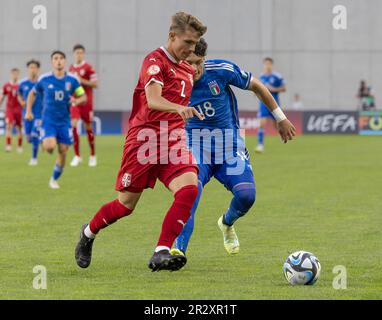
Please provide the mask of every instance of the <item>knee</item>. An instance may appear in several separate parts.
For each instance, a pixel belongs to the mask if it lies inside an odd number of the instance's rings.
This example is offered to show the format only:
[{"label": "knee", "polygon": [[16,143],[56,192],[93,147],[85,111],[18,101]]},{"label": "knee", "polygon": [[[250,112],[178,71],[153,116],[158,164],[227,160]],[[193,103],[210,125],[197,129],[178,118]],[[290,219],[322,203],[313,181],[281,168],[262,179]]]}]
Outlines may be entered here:
[{"label": "knee", "polygon": [[191,208],[196,199],[198,195],[198,187],[195,185],[188,185],[183,187],[175,193],[175,200],[177,200],[186,204]]},{"label": "knee", "polygon": [[242,209],[243,212],[247,212],[254,204],[256,200],[256,190],[255,188],[251,188],[249,189],[241,190],[235,193],[235,197],[238,203],[240,203],[240,205]]}]

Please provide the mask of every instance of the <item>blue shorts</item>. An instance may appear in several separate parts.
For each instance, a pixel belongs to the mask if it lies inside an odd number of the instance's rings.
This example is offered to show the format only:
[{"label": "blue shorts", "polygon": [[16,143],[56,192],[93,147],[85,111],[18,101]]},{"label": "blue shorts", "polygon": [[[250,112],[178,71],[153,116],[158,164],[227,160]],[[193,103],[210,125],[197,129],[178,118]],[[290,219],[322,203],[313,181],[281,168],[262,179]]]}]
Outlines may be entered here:
[{"label": "blue shorts", "polygon": [[25,118],[24,123],[24,130],[26,135],[30,136],[32,132],[33,128],[34,120],[26,120]]},{"label": "blue shorts", "polygon": [[56,140],[58,144],[63,144],[70,145],[74,142],[73,141],[72,129],[70,125],[56,125],[49,123],[43,123],[40,132],[41,130],[41,140],[43,140],[47,138],[56,138]]},{"label": "blue shorts", "polygon": [[198,179],[203,187],[209,182],[212,177],[215,177],[218,181],[224,185],[227,190],[231,191],[238,185],[244,183],[248,183],[255,184],[254,176],[250,162],[249,156],[247,150],[245,153],[243,152],[236,154],[235,163],[233,161],[225,161],[221,164],[198,164],[199,170]]},{"label": "blue shorts", "polygon": [[258,118],[270,118],[274,119],[273,115],[272,114],[268,109],[263,103],[260,103],[259,109],[258,112]]},{"label": "blue shorts", "polygon": [[41,137],[41,132],[42,120],[40,119],[34,119],[33,121],[33,125],[31,133],[30,132],[31,138],[37,138],[39,141]]}]

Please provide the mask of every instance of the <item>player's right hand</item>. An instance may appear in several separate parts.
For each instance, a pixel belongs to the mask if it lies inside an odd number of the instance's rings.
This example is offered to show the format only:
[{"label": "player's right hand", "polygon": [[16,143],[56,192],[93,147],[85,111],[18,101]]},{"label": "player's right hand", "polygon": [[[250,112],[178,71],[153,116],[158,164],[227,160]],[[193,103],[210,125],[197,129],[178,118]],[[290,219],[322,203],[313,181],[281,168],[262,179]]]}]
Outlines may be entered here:
[{"label": "player's right hand", "polygon": [[196,108],[192,107],[186,107],[180,106],[180,108],[178,110],[178,114],[182,117],[183,121],[186,121],[191,118],[195,116],[196,116],[200,119],[198,120],[204,120],[205,117],[203,113],[198,112]]},{"label": "player's right hand", "polygon": [[32,112],[27,112],[25,116],[25,119],[28,120],[33,120],[34,117]]},{"label": "player's right hand", "polygon": [[296,130],[292,123],[287,119],[285,119],[277,124],[277,126],[278,130],[283,142],[286,143],[287,143],[288,140],[292,140],[293,138],[296,134]]}]

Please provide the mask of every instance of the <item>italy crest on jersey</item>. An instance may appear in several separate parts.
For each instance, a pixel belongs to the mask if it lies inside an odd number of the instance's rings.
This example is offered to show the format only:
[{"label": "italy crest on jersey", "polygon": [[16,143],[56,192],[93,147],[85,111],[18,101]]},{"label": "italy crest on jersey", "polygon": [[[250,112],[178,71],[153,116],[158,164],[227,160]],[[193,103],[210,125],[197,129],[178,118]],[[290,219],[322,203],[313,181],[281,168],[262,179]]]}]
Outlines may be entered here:
[{"label": "italy crest on jersey", "polygon": [[215,81],[212,81],[208,83],[210,90],[213,95],[219,95],[220,93],[220,88],[217,82],[217,81],[213,80]]}]

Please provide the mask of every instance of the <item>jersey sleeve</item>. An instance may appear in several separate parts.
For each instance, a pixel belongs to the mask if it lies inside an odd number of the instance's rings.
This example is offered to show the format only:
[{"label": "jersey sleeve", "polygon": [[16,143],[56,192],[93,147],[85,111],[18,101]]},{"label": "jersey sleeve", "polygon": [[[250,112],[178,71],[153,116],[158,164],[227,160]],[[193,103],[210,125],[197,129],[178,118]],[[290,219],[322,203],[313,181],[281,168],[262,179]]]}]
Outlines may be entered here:
[{"label": "jersey sleeve", "polygon": [[7,92],[7,85],[5,85],[7,84],[3,85],[2,89],[2,93],[5,97],[8,93]]},{"label": "jersey sleeve", "polygon": [[18,87],[17,94],[20,94],[18,95],[23,96],[23,82],[20,82]]},{"label": "jersey sleeve", "polygon": [[96,71],[93,66],[89,65],[88,72],[90,81],[97,81],[98,79],[98,77]]},{"label": "jersey sleeve", "polygon": [[278,84],[279,82],[279,87],[281,87],[285,86],[285,81],[282,75],[280,73],[278,76],[279,79]]},{"label": "jersey sleeve", "polygon": [[142,65],[140,77],[144,87],[145,89],[150,83],[154,82],[160,84],[163,88],[164,84],[164,66],[163,62],[160,58],[151,56],[147,56],[144,60]]},{"label": "jersey sleeve", "polygon": [[219,62],[206,62],[206,68],[208,69],[210,68],[219,70],[219,72],[227,83],[227,84],[232,85],[241,89],[248,90],[252,76],[252,74],[241,69],[235,64],[231,62],[227,61],[221,61]]},{"label": "jersey sleeve", "polygon": [[35,85],[32,90],[37,94],[41,94],[42,96],[43,92],[43,87],[42,80],[39,80]]}]

